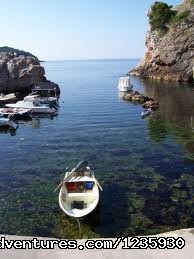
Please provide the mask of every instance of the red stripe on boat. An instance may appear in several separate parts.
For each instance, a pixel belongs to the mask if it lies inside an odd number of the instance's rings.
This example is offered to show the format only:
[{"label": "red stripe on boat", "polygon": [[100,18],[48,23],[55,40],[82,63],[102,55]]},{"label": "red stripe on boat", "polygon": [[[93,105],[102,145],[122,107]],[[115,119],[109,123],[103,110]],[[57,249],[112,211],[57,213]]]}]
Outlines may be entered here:
[{"label": "red stripe on boat", "polygon": [[76,190],[76,183],[74,182],[67,182],[66,185],[67,190],[69,191]]}]

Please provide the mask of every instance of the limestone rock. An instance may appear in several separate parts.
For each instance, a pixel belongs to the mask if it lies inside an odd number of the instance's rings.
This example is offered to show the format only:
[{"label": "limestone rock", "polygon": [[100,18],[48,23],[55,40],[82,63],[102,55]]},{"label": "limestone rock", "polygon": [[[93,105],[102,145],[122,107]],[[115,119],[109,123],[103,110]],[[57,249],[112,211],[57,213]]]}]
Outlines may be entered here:
[{"label": "limestone rock", "polygon": [[0,92],[4,93],[11,92],[26,92],[30,91],[33,86],[43,84],[48,86],[46,87],[56,87],[58,94],[60,91],[59,86],[47,80],[45,76],[45,71],[43,67],[42,67],[37,59],[31,56],[17,55],[17,53],[0,53]]},{"label": "limestone rock", "polygon": [[182,4],[174,8],[177,12],[177,17],[183,14],[185,11],[189,13],[187,15],[184,19],[180,19],[180,18],[173,22],[169,22],[167,32],[163,33],[160,32],[151,28],[151,25],[146,37],[145,43],[147,47],[145,55],[138,66],[138,67],[129,72],[129,74],[149,78],[174,81],[189,81],[193,79],[194,55],[194,4],[193,0],[185,0]]},{"label": "limestone rock", "polygon": [[121,96],[122,99],[128,101],[130,101],[137,104],[142,104],[142,107],[145,108],[152,108],[150,109],[155,110],[159,108],[159,105],[157,101],[156,101],[152,98],[148,96],[146,96],[142,94],[137,91],[130,91],[126,92],[123,92]]},{"label": "limestone rock", "polygon": [[152,100],[148,101],[144,103],[143,103],[142,107],[145,108],[152,108],[150,109],[155,110],[159,108],[159,106],[158,102],[154,101],[155,100]]}]

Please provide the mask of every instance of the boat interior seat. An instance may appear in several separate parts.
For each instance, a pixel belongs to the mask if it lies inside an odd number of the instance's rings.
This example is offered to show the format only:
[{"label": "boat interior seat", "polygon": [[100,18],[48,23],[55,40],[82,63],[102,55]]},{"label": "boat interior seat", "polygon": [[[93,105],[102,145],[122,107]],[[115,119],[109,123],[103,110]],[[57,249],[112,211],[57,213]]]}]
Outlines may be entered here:
[{"label": "boat interior seat", "polygon": [[75,174],[76,177],[81,176],[92,176],[92,172],[88,170],[83,170],[85,171],[81,170],[80,171],[76,171]]},{"label": "boat interior seat", "polygon": [[71,204],[71,208],[74,209],[72,208],[78,209],[82,209],[87,208],[87,203],[84,203],[84,201],[76,201],[74,200]]},{"label": "boat interior seat", "polygon": [[67,193],[66,196],[66,201],[68,201],[70,203],[74,202],[75,200],[79,202],[85,200],[83,201],[87,201],[87,203],[92,203],[96,198],[96,194],[92,192],[90,193]]}]

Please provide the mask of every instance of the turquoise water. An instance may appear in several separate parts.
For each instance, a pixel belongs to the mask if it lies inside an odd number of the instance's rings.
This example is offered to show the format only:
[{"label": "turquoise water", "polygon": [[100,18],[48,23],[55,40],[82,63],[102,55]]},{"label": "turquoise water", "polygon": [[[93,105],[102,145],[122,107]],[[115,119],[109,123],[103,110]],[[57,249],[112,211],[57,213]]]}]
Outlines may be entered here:
[{"label": "turquoise water", "polygon": [[[58,115],[52,118],[46,117],[34,117],[31,121],[20,123],[16,130],[0,129],[1,156],[0,171],[0,233],[62,237],[109,237],[156,233],[174,229],[193,226],[194,206],[194,126],[193,118],[194,106],[194,93],[192,85],[157,82],[130,77],[135,89],[155,98],[160,104],[160,109],[150,117],[144,120],[140,118],[141,106],[120,100],[117,87],[119,77],[138,64],[138,60],[91,60],[89,61],[74,61],[44,62],[47,78],[59,84],[61,89],[60,104]],[[101,183],[104,190],[101,194],[99,208],[88,218],[81,222],[83,232],[80,236],[76,222],[63,215],[58,206],[58,194],[53,191],[62,178],[67,167],[71,169],[82,159],[87,159],[96,176]]]}]

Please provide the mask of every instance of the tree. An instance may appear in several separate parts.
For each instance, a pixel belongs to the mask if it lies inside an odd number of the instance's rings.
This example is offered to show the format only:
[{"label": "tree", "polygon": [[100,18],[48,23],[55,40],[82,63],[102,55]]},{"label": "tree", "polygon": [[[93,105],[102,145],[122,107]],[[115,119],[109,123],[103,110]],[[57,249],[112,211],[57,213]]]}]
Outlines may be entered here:
[{"label": "tree", "polygon": [[162,2],[158,2],[156,1],[151,8],[150,19],[151,28],[154,30],[165,30],[167,29],[167,25],[170,20],[176,13],[176,11],[172,10],[172,6]]}]

